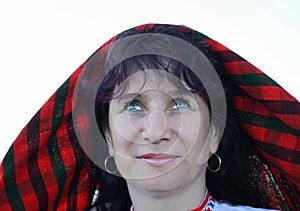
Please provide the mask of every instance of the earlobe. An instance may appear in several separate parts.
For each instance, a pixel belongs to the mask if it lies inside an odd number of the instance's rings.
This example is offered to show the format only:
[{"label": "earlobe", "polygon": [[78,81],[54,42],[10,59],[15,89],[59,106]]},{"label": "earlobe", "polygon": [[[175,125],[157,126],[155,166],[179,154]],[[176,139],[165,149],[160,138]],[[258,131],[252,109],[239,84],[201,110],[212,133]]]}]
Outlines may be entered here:
[{"label": "earlobe", "polygon": [[114,157],[114,150],[111,142],[108,142],[109,154],[110,156]]},{"label": "earlobe", "polygon": [[220,135],[217,130],[215,126],[213,125],[211,125],[209,134],[210,136],[210,153],[212,153],[212,154],[216,152],[218,149],[219,144],[220,140]]},{"label": "earlobe", "polygon": [[206,164],[208,160],[211,155],[212,154],[216,153],[217,149],[218,151],[219,139],[219,134],[214,125],[211,125],[207,136],[206,139],[203,149],[199,157],[199,164]]},{"label": "earlobe", "polygon": [[114,156],[114,152],[112,140],[110,133],[107,131],[105,133],[105,138],[108,145],[109,151],[109,155],[113,157]]}]

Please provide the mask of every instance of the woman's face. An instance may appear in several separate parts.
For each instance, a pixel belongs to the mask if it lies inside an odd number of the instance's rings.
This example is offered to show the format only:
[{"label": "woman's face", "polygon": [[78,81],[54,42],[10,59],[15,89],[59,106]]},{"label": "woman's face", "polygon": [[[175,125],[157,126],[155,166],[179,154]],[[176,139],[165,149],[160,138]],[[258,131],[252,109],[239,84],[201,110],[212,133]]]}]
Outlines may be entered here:
[{"label": "woman's face", "polygon": [[217,148],[218,142],[214,134],[214,130],[210,130],[210,117],[207,105],[202,98],[195,94],[192,94],[182,82],[176,77],[166,72],[160,71],[148,70],[138,72],[129,77],[125,82],[126,86],[125,91],[122,89],[122,85],[116,88],[124,91],[120,94],[116,94],[116,97],[109,103],[109,132],[106,133],[109,145],[110,155],[114,156],[117,167],[122,176],[130,183],[138,186],[143,189],[154,191],[163,191],[172,190],[184,185],[191,184],[200,178],[204,178],[206,167],[206,163],[209,157],[210,152],[215,152]]}]

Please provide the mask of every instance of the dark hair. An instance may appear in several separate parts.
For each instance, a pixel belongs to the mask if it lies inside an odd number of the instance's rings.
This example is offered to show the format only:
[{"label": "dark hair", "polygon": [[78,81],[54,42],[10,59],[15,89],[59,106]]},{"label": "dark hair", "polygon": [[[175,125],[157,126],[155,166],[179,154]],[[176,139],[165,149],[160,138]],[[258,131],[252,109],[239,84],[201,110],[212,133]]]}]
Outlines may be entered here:
[{"label": "dark hair", "polygon": [[[249,137],[245,134],[238,124],[231,100],[231,94],[236,91],[236,87],[230,83],[222,73],[222,67],[217,61],[217,56],[208,50],[207,45],[201,41],[199,33],[191,30],[189,33],[184,33],[174,29],[171,26],[165,25],[148,29],[148,32],[155,33],[162,33],[182,38],[197,47],[208,59],[218,73],[223,85],[225,91],[227,103],[227,115],[225,127],[223,135],[221,139],[217,153],[222,160],[222,165],[220,170],[215,173],[208,171],[206,176],[208,189],[216,199],[228,201],[233,204],[248,205],[256,207],[265,207],[253,185],[249,183],[250,179],[249,168],[249,157],[255,155],[256,151],[246,141]],[[202,83],[190,69],[178,61],[163,56],[153,55],[140,55],[125,60],[118,64],[105,75],[98,90],[95,106],[95,111],[98,126],[103,136],[108,127],[108,118],[109,102],[112,98],[115,87],[121,83],[133,73],[147,69],[157,69],[169,72],[186,82],[193,92],[198,94],[210,105],[206,90]],[[101,210],[130,210],[131,202],[126,183],[124,179],[110,174],[98,168],[95,172],[95,178],[100,185],[100,196],[98,199],[97,206],[101,207]],[[117,39],[139,33],[141,33],[137,30],[129,30],[121,34]],[[209,160],[210,165],[215,165],[213,160]]]},{"label": "dark hair", "polygon": [[[127,87],[127,83],[126,79],[130,76],[139,71],[143,72],[150,69],[154,71],[158,74],[162,74],[162,71],[165,71],[182,80],[190,87],[188,91],[181,82],[179,82],[173,78],[169,78],[172,83],[182,92],[187,91],[198,94],[208,105],[210,107],[207,93],[205,88],[202,83],[196,75],[191,70],[181,63],[173,59],[162,56],[154,55],[140,55],[127,59],[123,61],[108,72],[104,77],[99,87],[97,94],[95,105],[95,109],[98,126],[102,134],[108,129],[108,115],[109,103],[113,98],[117,98],[119,96],[124,92]],[[116,91],[116,86],[125,83],[125,87],[124,85]],[[163,75],[167,77],[170,77],[170,75]]]}]

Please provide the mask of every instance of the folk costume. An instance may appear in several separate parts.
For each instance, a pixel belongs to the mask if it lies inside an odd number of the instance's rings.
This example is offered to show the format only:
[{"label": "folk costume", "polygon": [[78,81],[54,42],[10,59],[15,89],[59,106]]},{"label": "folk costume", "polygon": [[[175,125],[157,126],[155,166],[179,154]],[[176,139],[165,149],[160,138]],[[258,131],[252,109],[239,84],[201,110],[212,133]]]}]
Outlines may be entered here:
[{"label": "folk costume", "polygon": [[[217,201],[210,195],[209,191],[206,191],[205,197],[198,207],[192,209],[191,211],[271,211],[274,209],[266,209],[254,208],[247,206],[233,206],[232,204],[222,201],[221,202]],[[133,205],[130,210],[130,211],[134,211]]]},{"label": "folk costume", "polygon": [[[101,58],[97,57],[98,53],[111,42],[118,40],[120,36],[116,36],[99,49],[73,73],[39,110],[24,128],[10,148],[1,164],[0,171],[0,210],[85,210],[91,207],[95,190],[102,185],[97,183],[94,174],[96,166],[83,151],[74,128],[72,115],[75,85],[82,72],[89,68],[96,68]],[[238,55],[216,41],[194,30],[184,26],[153,24],[146,24],[129,29],[126,33],[133,34],[154,33],[157,28],[164,27],[168,29],[164,33],[173,36],[178,32],[195,38],[193,45],[197,47],[197,43],[205,44],[210,52],[216,55],[216,59],[222,67],[223,74],[239,89],[232,97],[233,104],[240,124],[250,138],[251,143],[260,155],[252,159],[251,172],[253,180],[249,182],[257,188],[265,207],[283,210],[300,210],[300,103],[274,81],[254,66]],[[82,124],[89,127],[89,119],[82,114]]]}]

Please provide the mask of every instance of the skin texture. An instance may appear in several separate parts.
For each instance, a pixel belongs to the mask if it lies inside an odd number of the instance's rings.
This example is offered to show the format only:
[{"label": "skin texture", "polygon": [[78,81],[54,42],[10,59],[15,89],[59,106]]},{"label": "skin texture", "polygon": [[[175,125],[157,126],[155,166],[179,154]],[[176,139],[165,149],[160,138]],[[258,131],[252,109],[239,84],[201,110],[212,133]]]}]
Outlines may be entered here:
[{"label": "skin texture", "polygon": [[[204,197],[205,191],[205,180],[206,164],[209,156],[217,150],[218,142],[215,129],[210,123],[210,117],[207,105],[201,97],[190,92],[186,86],[176,77],[152,70],[137,72],[127,79],[125,91],[110,102],[109,117],[109,130],[106,134],[109,146],[110,155],[114,157],[118,170],[126,180],[135,210],[158,207],[171,210],[170,203],[176,208],[189,209],[198,205]],[[188,199],[183,203],[177,200],[180,198]],[[122,84],[115,89],[123,88]],[[175,86],[179,83],[184,86]]]}]

